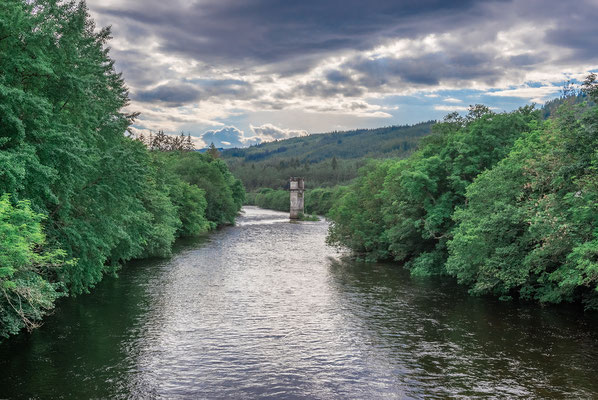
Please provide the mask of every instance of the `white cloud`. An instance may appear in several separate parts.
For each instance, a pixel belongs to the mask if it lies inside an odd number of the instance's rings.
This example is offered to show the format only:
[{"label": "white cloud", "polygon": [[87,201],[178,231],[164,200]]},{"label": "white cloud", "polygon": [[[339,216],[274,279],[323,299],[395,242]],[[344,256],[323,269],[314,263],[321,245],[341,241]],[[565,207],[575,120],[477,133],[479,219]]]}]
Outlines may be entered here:
[{"label": "white cloud", "polygon": [[517,88],[501,90],[487,93],[487,95],[501,97],[515,97],[537,103],[543,103],[552,97],[556,97],[561,89],[561,88],[557,86],[550,85],[546,86],[536,87],[522,86]]},{"label": "white cloud", "polygon": [[467,111],[469,107],[464,106],[454,105],[434,105],[434,109],[440,111],[452,112],[457,111]]},{"label": "white cloud", "polygon": [[250,125],[250,128],[256,137],[260,138],[263,141],[268,141],[278,139],[284,139],[292,137],[303,136],[307,135],[307,131],[303,130],[284,129],[269,123],[260,126],[256,126]]},{"label": "white cloud", "polygon": [[213,143],[217,148],[226,147],[243,147],[253,143],[259,142],[259,139],[252,137],[246,138],[243,131],[234,126],[226,126],[216,130],[209,130],[203,133],[200,138],[203,143],[204,147],[206,147]]}]

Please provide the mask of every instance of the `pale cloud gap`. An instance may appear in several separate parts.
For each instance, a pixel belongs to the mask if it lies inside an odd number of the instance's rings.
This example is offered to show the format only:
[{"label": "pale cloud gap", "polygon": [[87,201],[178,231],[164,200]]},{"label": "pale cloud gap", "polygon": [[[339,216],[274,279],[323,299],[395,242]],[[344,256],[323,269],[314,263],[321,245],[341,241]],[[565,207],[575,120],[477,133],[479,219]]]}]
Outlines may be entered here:
[{"label": "pale cloud gap", "polygon": [[468,110],[468,106],[452,105],[434,105],[434,109],[439,111],[448,112],[455,112],[455,111],[459,112],[463,112]]},{"label": "pale cloud gap", "polygon": [[515,97],[531,101],[538,104],[542,104],[551,98],[557,96],[562,89],[562,87],[553,85],[546,85],[548,86],[535,87],[523,86],[490,92],[486,93],[490,96],[503,97]]},{"label": "pale cloud gap", "polygon": [[209,130],[205,132],[200,136],[199,141],[204,147],[209,146],[212,142],[217,147],[242,147],[263,142],[308,135],[307,131],[303,130],[289,129],[281,128],[269,123],[258,126],[250,125],[251,135],[247,137],[244,131],[234,126],[226,126],[219,129]]},{"label": "pale cloud gap", "polygon": [[[248,3],[229,0],[172,1],[88,0],[89,7],[100,25],[113,25],[112,53],[131,90],[131,109],[143,113],[133,129],[141,132],[161,129],[171,133],[190,130],[199,144],[214,141],[226,146],[244,146],[254,143],[305,134],[308,128],[297,124],[294,114],[300,114],[312,130],[327,131],[342,126],[348,128],[404,123],[408,108],[390,103],[388,99],[401,95],[408,106],[409,98],[430,100],[422,106],[421,120],[437,117],[439,112],[466,111],[470,98],[461,97],[461,91],[471,90],[497,104],[522,105],[529,102],[541,103],[558,93],[563,80],[579,79],[598,66],[598,55],[593,38],[598,37],[598,4],[593,0],[566,2],[554,0],[480,1],[411,1],[377,0],[365,5],[357,0],[347,0],[341,8],[333,1],[276,2],[272,0],[256,0]],[[266,121],[262,117],[267,113],[273,119]],[[283,129],[278,126],[291,126],[295,129]]]}]

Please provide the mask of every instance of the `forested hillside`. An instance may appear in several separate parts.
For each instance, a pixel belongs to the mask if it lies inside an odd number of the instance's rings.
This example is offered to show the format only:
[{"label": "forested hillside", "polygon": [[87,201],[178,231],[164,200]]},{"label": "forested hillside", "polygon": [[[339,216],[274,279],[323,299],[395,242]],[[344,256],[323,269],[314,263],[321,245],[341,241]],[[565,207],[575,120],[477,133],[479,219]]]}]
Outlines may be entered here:
[{"label": "forested hillside", "polygon": [[545,103],[542,108],[542,114],[545,119],[555,115],[561,106],[565,105],[569,105],[569,106],[585,104],[586,107],[590,107],[595,105],[595,103],[584,91],[572,88],[568,84],[563,90],[563,95],[559,97],[550,100]]},{"label": "forested hillside", "polygon": [[542,118],[542,111],[526,107],[510,113],[496,114],[479,107],[466,118],[452,116],[433,127],[433,134],[423,140],[419,150],[406,159],[371,162],[334,204],[329,214],[333,221],[329,236],[329,243],[350,247],[359,256],[369,260],[395,260],[416,275],[450,275],[469,287],[472,294],[492,294],[504,299],[518,298],[546,303],[581,302],[589,309],[598,309],[598,105],[598,87],[595,74],[590,74],[583,85],[584,94],[594,102],[563,100],[547,121]]},{"label": "forested hillside", "polygon": [[347,182],[356,177],[358,169],[364,165],[364,160],[370,158],[406,157],[416,148],[420,139],[429,134],[433,121],[413,125],[396,126],[374,129],[365,129],[312,135],[265,143],[247,148],[237,149],[227,149],[222,152],[222,157],[230,167],[234,175],[242,180],[246,188],[251,191],[261,188],[286,188],[289,176],[304,176],[308,188],[330,187]]},{"label": "forested hillside", "polygon": [[56,298],[88,292],[108,273],[115,273],[125,261],[135,258],[169,255],[176,237],[200,234],[219,225],[232,223],[244,200],[244,192],[241,182],[234,178],[223,161],[191,151],[182,142],[173,147],[149,146],[125,135],[135,116],[122,111],[129,101],[127,89],[120,75],[115,72],[106,46],[111,34],[108,29],[96,30],[84,3],[59,3],[49,0],[7,0],[0,3],[0,338],[38,326],[43,315],[52,309]]}]

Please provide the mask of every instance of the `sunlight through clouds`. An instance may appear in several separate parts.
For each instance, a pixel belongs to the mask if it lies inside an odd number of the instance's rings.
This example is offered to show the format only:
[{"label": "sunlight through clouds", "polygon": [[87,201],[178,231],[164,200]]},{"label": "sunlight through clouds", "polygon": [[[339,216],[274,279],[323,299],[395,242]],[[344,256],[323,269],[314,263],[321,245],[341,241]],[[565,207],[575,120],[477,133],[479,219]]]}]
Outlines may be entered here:
[{"label": "sunlight through clouds", "polygon": [[[99,26],[112,25],[113,36],[111,53],[130,88],[132,101],[129,110],[143,113],[135,127],[140,130],[186,131],[198,139],[208,132],[212,135],[224,127],[233,126],[242,133],[240,141],[221,139],[231,145],[246,145],[254,140],[272,140],[276,136],[255,134],[254,128],[267,125],[292,126],[288,135],[329,131],[340,125],[349,128],[374,127],[441,118],[445,111],[463,111],[466,104],[479,101],[471,96],[471,90],[490,107],[507,110],[532,102],[541,103],[558,94],[564,81],[580,79],[598,66],[598,57],[593,42],[585,39],[598,36],[598,8],[592,0],[564,3],[555,0],[407,3],[385,0],[368,4],[366,13],[362,2],[349,0],[341,10],[332,2],[307,0],[299,4],[283,3],[272,5],[268,0],[259,0],[246,5],[228,0],[172,1],[91,0],[87,3]],[[306,116],[304,126],[295,124],[292,112]],[[440,102],[421,103],[418,99],[432,99],[448,92]],[[273,117],[269,122],[260,119],[266,112]],[[391,101],[401,95],[401,104]]]}]

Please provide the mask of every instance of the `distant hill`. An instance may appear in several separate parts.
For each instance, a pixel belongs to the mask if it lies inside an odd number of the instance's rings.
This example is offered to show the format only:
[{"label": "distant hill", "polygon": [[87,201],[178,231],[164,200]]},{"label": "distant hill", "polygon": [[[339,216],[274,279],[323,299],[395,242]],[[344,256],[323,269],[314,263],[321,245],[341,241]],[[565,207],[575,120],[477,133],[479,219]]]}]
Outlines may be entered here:
[{"label": "distant hill", "polygon": [[[209,149],[209,147],[205,147],[207,148],[195,149],[194,151],[198,152],[203,153],[207,152]],[[225,149],[223,148],[217,148],[218,151],[221,152]]]},{"label": "distant hill", "polygon": [[[228,164],[235,176],[242,180],[247,190],[251,191],[261,188],[286,188],[289,176],[304,176],[307,188],[328,187],[346,183],[357,176],[357,171],[370,158],[404,158],[416,149],[421,138],[429,134],[432,126],[436,121],[428,121],[412,125],[391,126],[373,129],[363,129],[316,134],[264,143],[246,148],[225,149],[221,151],[221,156]],[[544,118],[548,118],[555,113],[562,104],[580,104],[588,101],[588,106],[593,105],[582,91],[577,91],[549,101],[540,108]]]},{"label": "distant hill", "polygon": [[225,149],[222,153],[222,157],[226,159],[239,158],[246,162],[262,161],[274,158],[283,158],[296,157],[302,162],[316,163],[334,156],[341,159],[350,159],[366,157],[376,158],[402,156],[416,145],[420,137],[430,134],[430,129],[435,121],[430,121],[412,125],[392,126],[373,129],[362,129],[347,131],[336,131],[328,133],[313,134],[306,136],[264,143],[246,148]]},{"label": "distant hill", "polygon": [[221,156],[229,165],[233,173],[242,180],[248,190],[254,190],[261,187],[284,188],[290,176],[305,176],[307,187],[327,187],[348,182],[356,176],[358,170],[365,162],[366,158],[376,158],[405,157],[415,150],[420,139],[429,134],[435,121],[430,121],[412,125],[392,126],[373,129],[364,129],[316,134],[264,143],[246,148],[225,149],[221,152]]}]

